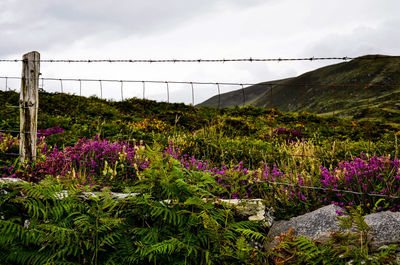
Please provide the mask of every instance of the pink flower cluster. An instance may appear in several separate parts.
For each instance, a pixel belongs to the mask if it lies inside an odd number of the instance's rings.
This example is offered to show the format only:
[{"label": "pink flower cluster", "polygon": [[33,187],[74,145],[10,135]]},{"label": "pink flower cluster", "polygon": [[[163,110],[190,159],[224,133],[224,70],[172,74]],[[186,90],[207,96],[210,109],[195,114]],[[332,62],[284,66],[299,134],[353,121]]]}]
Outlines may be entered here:
[{"label": "pink flower cluster", "polygon": [[[362,204],[371,209],[400,211],[400,200],[392,197],[400,196],[400,161],[396,158],[374,156],[368,159],[362,153],[360,158],[356,157],[351,161],[344,161],[339,163],[338,167],[331,171],[321,166],[321,177],[314,179],[307,179],[307,185],[303,176],[295,176],[281,172],[276,166],[270,167],[264,164],[255,170],[250,170],[244,167],[242,162],[235,165],[216,167],[210,163],[185,154],[181,155],[180,150],[170,143],[169,147],[163,151],[164,156],[169,155],[178,160],[183,168],[209,173],[219,185],[216,190],[213,190],[214,194],[222,198],[257,198],[269,196],[275,199],[277,190],[281,196],[294,203],[323,204],[334,204],[344,207],[358,204]],[[11,167],[0,167],[1,177],[19,177],[33,181],[38,181],[47,176],[51,176],[67,180],[71,178],[81,179],[83,185],[103,187],[110,186],[116,189],[123,189],[125,185],[137,180],[137,173],[149,166],[150,161],[141,155],[137,155],[137,148],[144,148],[123,142],[112,142],[97,138],[93,139],[82,139],[73,146],[59,150],[56,146],[49,151],[44,143],[42,150],[42,154],[33,167],[24,171],[19,171]],[[380,197],[368,196],[367,193],[372,194],[389,196],[384,203],[378,205]],[[308,189],[302,185],[316,186],[324,190]],[[363,194],[355,194],[343,192],[343,190],[358,192]],[[281,183],[273,187],[264,183]]]},{"label": "pink flower cluster", "polygon": [[[305,185],[303,176],[294,176],[285,174],[277,169],[276,164],[271,168],[265,164],[256,171],[251,171],[243,167],[243,163],[229,167],[223,164],[221,168],[211,167],[207,161],[198,160],[193,157],[183,156],[179,156],[179,148],[174,148],[172,142],[169,147],[165,152],[169,154],[180,161],[182,166],[188,169],[194,170],[198,170],[211,173],[215,178],[216,182],[226,189],[224,193],[218,195],[222,197],[239,198],[249,198],[260,197],[265,191],[259,189],[257,185],[263,182],[278,182],[286,185],[280,186],[290,201],[307,202],[314,201],[321,204],[335,204],[343,207],[355,205],[361,203],[372,210],[376,203],[380,197],[339,192],[342,190],[373,194],[386,195],[396,197],[400,197],[400,171],[399,169],[400,161],[396,158],[392,160],[388,157],[372,157],[367,160],[363,153],[360,158],[355,157],[352,161],[344,161],[340,163],[338,167],[331,172],[326,168],[321,166],[320,186],[316,183],[313,184],[325,189],[320,191],[308,189],[302,185]],[[389,196],[387,202],[389,207],[384,208],[394,211],[400,211],[400,199],[395,199],[391,201]],[[376,211],[384,210],[383,206],[377,205]]]},{"label": "pink flower cluster", "polygon": [[[93,186],[97,185],[101,187],[112,185],[113,182],[122,182],[127,183],[132,180],[135,180],[136,175],[136,171],[148,167],[148,162],[136,156],[136,150],[134,146],[125,142],[111,142],[107,140],[100,140],[97,136],[94,140],[86,139],[81,139],[73,146],[67,147],[63,150],[59,150],[56,145],[52,150],[47,151],[45,146],[44,150],[46,157],[42,160],[38,160],[32,172],[32,180],[39,180],[48,175],[61,178],[70,178],[74,173],[76,178],[80,178],[84,177],[85,181],[81,184]],[[111,175],[104,176],[104,170],[106,162],[109,168],[113,168],[118,167],[119,170],[115,171],[119,174],[113,181]]]},{"label": "pink flower cluster", "polygon": [[[381,157],[374,156],[368,159],[362,153],[360,158],[356,157],[351,161],[344,161],[339,163],[338,167],[331,171],[324,167],[321,167],[321,183],[322,187],[331,189],[334,193],[335,197],[331,198],[331,203],[341,206],[352,205],[362,203],[370,208],[374,208],[373,202],[382,197],[377,196],[375,200],[370,199],[376,196],[364,195],[366,196],[354,195],[338,191],[341,190],[353,191],[368,194],[385,195],[386,201],[390,201],[392,197],[396,197],[400,196],[400,173],[399,169],[400,161],[396,158],[392,160],[390,157],[381,156]],[[389,210],[396,211],[400,211],[400,202],[397,198],[397,203],[392,204]],[[381,205],[375,208],[378,210],[382,209]],[[328,200],[325,196],[324,201]]]}]

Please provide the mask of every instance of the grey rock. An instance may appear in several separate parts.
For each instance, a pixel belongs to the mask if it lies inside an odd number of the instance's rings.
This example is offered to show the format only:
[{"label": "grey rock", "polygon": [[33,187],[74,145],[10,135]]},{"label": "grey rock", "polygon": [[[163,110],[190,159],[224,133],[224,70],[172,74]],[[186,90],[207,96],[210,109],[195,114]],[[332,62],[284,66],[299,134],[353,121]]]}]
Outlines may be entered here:
[{"label": "grey rock", "polygon": [[12,183],[23,182],[27,182],[18,178],[0,178],[0,184],[7,184]]},{"label": "grey rock", "polygon": [[111,192],[111,196],[116,198],[119,199],[124,199],[130,197],[135,197],[141,195],[138,193],[121,193]]},{"label": "grey rock", "polygon": [[[333,205],[329,205],[312,212],[296,217],[292,218],[288,221],[280,221],[273,223],[268,235],[269,241],[269,248],[276,246],[279,242],[278,238],[282,233],[287,233],[290,228],[293,230],[293,234],[297,236],[301,235],[319,242],[324,243],[328,241],[332,232],[341,230],[339,224],[336,211],[343,211],[340,207]],[[376,251],[381,247],[393,244],[400,245],[400,212],[394,212],[386,211],[367,215],[366,215],[364,220],[371,229],[369,237],[371,250]]]},{"label": "grey rock", "polygon": [[241,199],[243,200],[235,199],[221,199],[220,201],[224,203],[229,207],[232,207],[237,215],[246,218],[251,221],[261,221],[265,227],[270,227],[273,222],[273,213],[272,209],[266,209],[262,199]]},{"label": "grey rock", "polygon": [[400,244],[400,212],[396,212],[384,211],[386,212],[373,213],[365,216],[365,219],[364,219],[368,226],[370,226],[372,230],[372,239],[371,246],[374,250],[384,245],[396,244]]},{"label": "grey rock", "polygon": [[[25,183],[27,182],[18,178],[0,178],[0,184],[6,185],[7,186],[11,185],[15,185],[19,183]],[[2,189],[0,189],[0,194],[8,194],[8,192],[6,190]]]},{"label": "grey rock", "polygon": [[[139,195],[139,193],[122,193],[110,192],[110,196],[113,198],[121,200],[130,197],[135,197]],[[93,191],[95,192],[83,192],[81,197],[85,199],[94,198],[96,198],[104,194],[101,192]],[[68,192],[65,190],[63,190],[59,195],[61,199],[68,196]]]},{"label": "grey rock", "polygon": [[265,212],[263,222],[264,227],[271,227],[274,221],[274,215],[273,217],[274,211],[275,210],[271,207],[269,208],[265,208]]},{"label": "grey rock", "polygon": [[321,208],[309,213],[296,217],[292,218],[288,221],[280,221],[273,223],[273,224],[268,234],[268,238],[270,239],[269,248],[271,248],[277,245],[280,241],[275,237],[279,237],[282,234],[288,232],[289,228],[293,228],[293,235],[302,235],[308,238],[320,241],[326,241],[327,238],[329,238],[329,234],[340,229],[336,211],[344,211],[339,207],[334,205],[330,205]]},{"label": "grey rock", "polygon": [[25,229],[28,229],[29,228],[31,223],[30,223],[29,219],[27,219],[24,221],[24,225],[23,225]]}]

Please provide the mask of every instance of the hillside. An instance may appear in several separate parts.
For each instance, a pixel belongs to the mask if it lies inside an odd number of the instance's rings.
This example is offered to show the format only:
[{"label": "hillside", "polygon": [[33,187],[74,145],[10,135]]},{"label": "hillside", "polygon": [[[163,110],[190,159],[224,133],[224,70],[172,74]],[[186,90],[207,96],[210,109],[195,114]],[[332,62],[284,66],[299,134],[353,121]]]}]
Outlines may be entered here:
[{"label": "hillside", "polygon": [[[398,140],[400,125],[379,121],[360,121],[300,112],[287,113],[276,110],[251,106],[230,108],[199,108],[182,104],[172,104],[132,98],[117,102],[96,98],[40,91],[39,95],[37,156],[35,161],[23,163],[19,160],[19,94],[13,91],[0,92],[0,222],[0,264],[97,264],[82,261],[91,259],[98,248],[100,264],[211,264],[283,264],[272,260],[281,249],[254,249],[250,244],[266,245],[272,221],[266,220],[289,220],[293,217],[308,213],[330,204],[367,214],[382,214],[400,211],[399,145]],[[330,241],[322,247],[326,249],[354,249],[360,254],[356,244],[340,236],[340,241]],[[185,244],[182,248],[172,252],[158,252],[160,245]],[[193,254],[186,246],[192,249],[205,249],[206,254]],[[391,254],[378,254],[386,259],[381,264],[390,264]],[[243,216],[239,209],[251,210],[251,216]],[[226,203],[241,201],[236,210]],[[240,253],[233,257],[228,253]]]},{"label": "hillside", "polygon": [[[245,88],[246,105],[268,108],[274,108],[284,111],[294,112],[303,110],[314,113],[331,115],[334,110],[336,115],[358,119],[367,118],[376,118],[388,120],[395,122],[400,122],[400,106],[399,102],[400,96],[400,58],[382,59],[374,59],[378,55],[368,55],[359,58],[371,58],[371,60],[361,60],[357,59],[320,68],[303,74],[297,77],[262,83]],[[220,95],[222,107],[231,107],[237,105],[241,106],[243,102],[242,90],[237,90]],[[205,106],[218,107],[218,96],[215,96],[198,105]],[[335,84],[346,84],[342,86],[331,86]],[[364,86],[368,84],[368,89]]]}]

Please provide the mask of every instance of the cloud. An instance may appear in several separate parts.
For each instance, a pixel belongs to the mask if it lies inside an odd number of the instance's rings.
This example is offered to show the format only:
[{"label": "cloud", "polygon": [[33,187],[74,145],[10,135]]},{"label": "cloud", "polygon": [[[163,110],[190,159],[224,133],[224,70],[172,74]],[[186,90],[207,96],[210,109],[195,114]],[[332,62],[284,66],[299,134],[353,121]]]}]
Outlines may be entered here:
[{"label": "cloud", "polygon": [[305,50],[304,54],[312,54],[316,56],[325,56],[328,54],[335,56],[359,56],[369,54],[375,54],[398,55],[400,50],[398,44],[400,41],[400,27],[399,29],[400,20],[388,20],[375,27],[361,26],[356,27],[350,32],[345,34],[335,33],[328,34],[315,43],[309,46]]},{"label": "cloud", "polygon": [[137,0],[121,0],[117,1],[111,0],[66,0],[42,0],[34,1],[12,0],[2,0],[0,4],[0,40],[0,56],[11,54],[18,54],[28,50],[45,50],[59,45],[68,46],[83,39],[91,39],[97,41],[108,42],[114,39],[123,38],[134,35],[144,36],[166,31],[189,21],[208,12],[222,8],[237,8],[250,7],[266,1],[252,0],[248,1],[238,0],[231,1],[225,0],[184,0],[153,0],[149,1]]},{"label": "cloud", "polygon": [[[34,1],[12,0],[0,0],[0,58],[19,58],[27,51],[38,50],[44,58],[141,58],[145,59],[172,58],[221,58],[258,57],[263,58],[325,56],[356,56],[368,53],[399,54],[400,31],[398,15],[399,0],[386,0],[385,4],[372,0],[341,0],[331,1],[309,0],[158,0],[38,0]],[[200,64],[41,64],[41,70],[45,77],[99,78],[120,79],[207,81],[220,82],[258,82],[294,76],[336,61],[308,62]],[[173,98],[191,102],[190,88],[171,85],[176,94]],[[20,64],[0,64],[1,75],[19,76]],[[196,89],[196,101],[212,95],[216,90],[214,86],[208,88],[199,86]],[[165,86],[154,87],[153,91],[149,86],[149,94],[153,92],[165,97]],[[98,84],[85,84],[85,91],[99,91]],[[58,82],[46,85],[46,89],[58,89]],[[129,91],[138,91],[140,97],[140,88],[132,87]]]}]

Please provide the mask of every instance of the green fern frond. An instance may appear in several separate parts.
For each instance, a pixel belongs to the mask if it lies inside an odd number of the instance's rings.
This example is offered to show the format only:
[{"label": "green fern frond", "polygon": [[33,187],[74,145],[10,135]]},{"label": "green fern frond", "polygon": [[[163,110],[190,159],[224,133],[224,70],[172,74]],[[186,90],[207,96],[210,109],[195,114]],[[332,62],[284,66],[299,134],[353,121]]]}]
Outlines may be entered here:
[{"label": "green fern frond", "polygon": [[253,239],[257,241],[263,242],[267,240],[267,237],[261,233],[259,232],[254,231],[249,229],[244,229],[238,228],[234,230],[237,232],[238,232],[247,238]]}]

